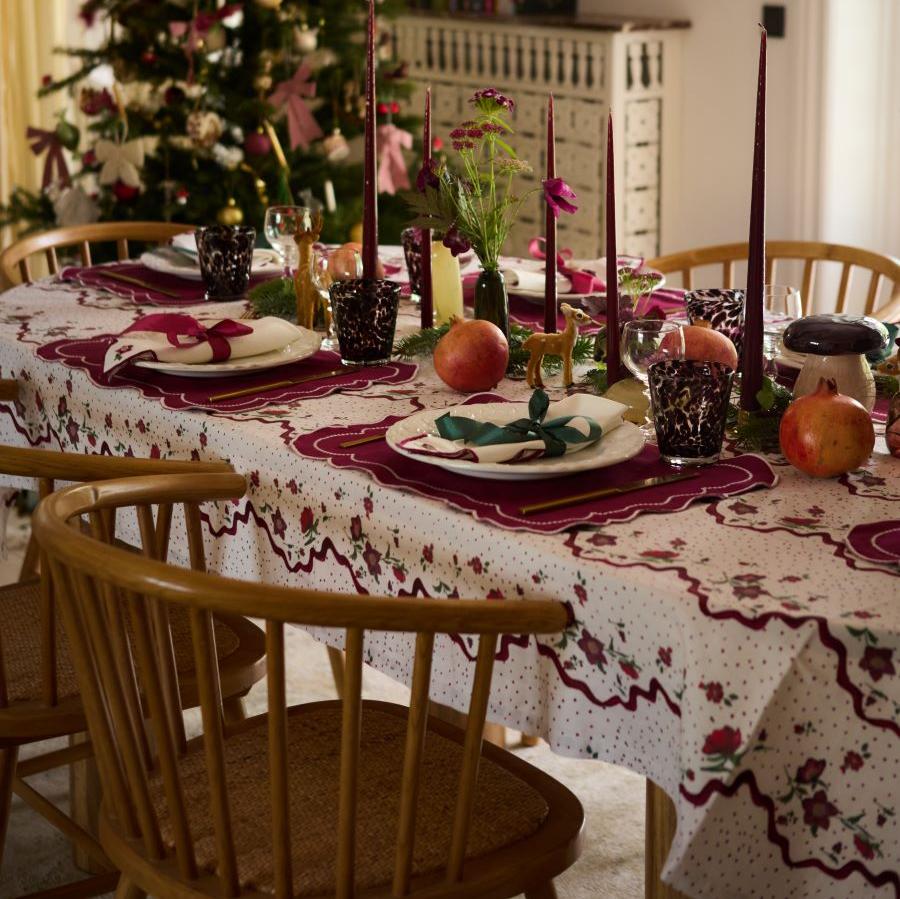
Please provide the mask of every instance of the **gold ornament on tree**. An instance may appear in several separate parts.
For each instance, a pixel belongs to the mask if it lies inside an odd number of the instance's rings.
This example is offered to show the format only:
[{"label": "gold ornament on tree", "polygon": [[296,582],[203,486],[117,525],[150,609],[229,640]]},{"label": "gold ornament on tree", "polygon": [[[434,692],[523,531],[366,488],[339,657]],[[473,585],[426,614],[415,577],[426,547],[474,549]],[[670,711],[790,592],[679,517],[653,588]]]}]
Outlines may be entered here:
[{"label": "gold ornament on tree", "polygon": [[217,223],[227,226],[235,226],[241,224],[244,218],[243,210],[238,206],[234,197],[229,197],[226,206],[219,210],[217,214]]},{"label": "gold ornament on tree", "polygon": [[186,122],[187,133],[193,144],[199,148],[210,148],[218,141],[224,130],[224,123],[222,119],[217,113],[210,111],[195,110],[188,115]]},{"label": "gold ornament on tree", "polygon": [[298,248],[298,263],[294,278],[294,283],[297,307],[297,324],[312,330],[315,324],[316,312],[323,304],[323,298],[315,281],[313,244],[319,239],[323,226],[323,217],[320,209],[308,209],[298,216],[298,226],[294,233],[294,239]]},{"label": "gold ornament on tree", "polygon": [[256,5],[266,9],[273,10],[277,10],[281,5],[282,0],[255,0]]}]

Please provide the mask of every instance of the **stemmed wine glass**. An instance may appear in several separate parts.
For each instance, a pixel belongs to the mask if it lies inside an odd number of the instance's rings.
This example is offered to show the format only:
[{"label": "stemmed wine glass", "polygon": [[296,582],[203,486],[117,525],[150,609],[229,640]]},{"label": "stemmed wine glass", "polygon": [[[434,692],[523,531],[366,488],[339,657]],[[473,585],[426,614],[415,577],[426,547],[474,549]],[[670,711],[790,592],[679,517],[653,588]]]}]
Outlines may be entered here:
[{"label": "stemmed wine glass", "polygon": [[764,354],[766,373],[772,375],[776,373],[774,360],[781,350],[781,339],[784,329],[793,321],[802,317],[802,299],[800,291],[796,288],[788,286],[766,284],[764,288]]},{"label": "stemmed wine glass", "polygon": [[683,359],[685,352],[684,334],[681,324],[669,320],[644,318],[630,320],[624,324],[621,340],[621,357],[624,364],[633,375],[642,383],[645,394],[648,398],[648,414],[642,429],[646,437],[652,439],[655,434],[652,417],[649,407],[649,366],[656,362],[667,359]]},{"label": "stemmed wine glass", "polygon": [[284,277],[291,278],[298,262],[298,252],[295,237],[296,232],[310,229],[313,216],[322,209],[321,204],[315,202],[312,206],[297,206],[283,205],[269,207],[266,211],[264,229],[266,239],[284,263]]}]

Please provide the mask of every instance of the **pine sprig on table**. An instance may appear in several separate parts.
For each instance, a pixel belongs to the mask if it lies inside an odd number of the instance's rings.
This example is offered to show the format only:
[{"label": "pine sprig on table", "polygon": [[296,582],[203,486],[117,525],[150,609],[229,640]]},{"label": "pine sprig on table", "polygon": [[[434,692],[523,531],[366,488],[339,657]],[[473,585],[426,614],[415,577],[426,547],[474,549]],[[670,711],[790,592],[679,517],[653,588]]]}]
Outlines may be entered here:
[{"label": "pine sprig on table", "polygon": [[293,281],[287,278],[277,278],[263,282],[253,288],[248,295],[251,304],[257,317],[272,316],[294,321],[296,317],[297,308],[296,297]]},{"label": "pine sprig on table", "polygon": [[[437,343],[449,331],[449,325],[445,324],[434,328],[424,329],[399,340],[394,347],[394,354],[405,359],[432,354]],[[507,375],[515,377],[524,375],[530,353],[522,346],[526,339],[534,333],[531,329],[515,324],[510,324],[510,355]],[[573,350],[573,363],[583,364],[592,360],[594,349],[593,337],[578,335]],[[543,361],[543,369],[550,374],[560,371],[562,367],[562,360],[560,356],[546,355]]]},{"label": "pine sprig on table", "polygon": [[734,429],[738,446],[744,450],[773,451],[779,450],[779,432],[781,419],[793,399],[791,391],[767,377],[763,377],[762,386],[756,396],[761,409],[753,412],[743,412],[735,402],[729,405],[726,423],[729,429]]}]

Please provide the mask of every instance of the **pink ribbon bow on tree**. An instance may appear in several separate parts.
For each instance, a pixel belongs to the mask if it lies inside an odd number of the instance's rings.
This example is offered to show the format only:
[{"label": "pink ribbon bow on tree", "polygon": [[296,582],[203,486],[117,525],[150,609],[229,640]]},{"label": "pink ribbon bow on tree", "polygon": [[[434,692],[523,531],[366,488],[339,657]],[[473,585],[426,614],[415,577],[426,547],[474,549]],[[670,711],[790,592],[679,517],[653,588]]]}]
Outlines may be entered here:
[{"label": "pink ribbon bow on tree", "polygon": [[53,169],[56,168],[58,178],[63,185],[71,184],[69,173],[63,152],[63,144],[55,131],[41,129],[29,126],[26,132],[26,139],[33,142],[29,148],[37,157],[46,150],[47,154],[44,164],[42,179],[42,188],[46,189],[53,181]]},{"label": "pink ribbon bow on tree", "polygon": [[323,133],[318,123],[312,114],[304,98],[315,97],[317,85],[309,80],[312,73],[311,69],[304,61],[298,67],[295,73],[290,79],[280,82],[268,99],[270,105],[285,112],[287,120],[291,150],[300,146],[306,151],[312,141],[322,137]]},{"label": "pink ribbon bow on tree", "polygon": [[186,80],[188,84],[192,84],[194,79],[194,54],[214,24],[230,16],[242,8],[242,3],[227,4],[214,12],[200,12],[189,22],[181,20],[169,23],[169,32],[173,37],[178,38],[187,34],[187,40],[184,47],[184,52],[188,60],[189,67]]},{"label": "pink ribbon bow on tree", "polygon": [[213,362],[224,362],[232,355],[229,339],[253,333],[253,328],[245,324],[229,319],[222,320],[208,328],[190,315],[174,313],[160,313],[146,316],[139,319],[121,333],[124,334],[135,332],[154,332],[164,334],[169,344],[177,348],[189,348],[205,342],[210,344]]},{"label": "pink ribbon bow on tree", "polygon": [[[605,282],[590,270],[572,267],[569,263],[573,255],[571,249],[563,249],[557,252],[557,271],[570,281],[573,294],[588,294],[605,292]],[[529,253],[532,258],[540,260],[546,259],[546,254],[544,248],[545,240],[542,236],[531,240],[529,244]]]},{"label": "pink ribbon bow on tree", "polygon": [[378,192],[394,195],[399,190],[409,190],[411,186],[406,161],[403,155],[403,149],[411,150],[413,143],[413,136],[390,122],[379,126],[377,130],[378,155],[379,159],[378,178]]}]

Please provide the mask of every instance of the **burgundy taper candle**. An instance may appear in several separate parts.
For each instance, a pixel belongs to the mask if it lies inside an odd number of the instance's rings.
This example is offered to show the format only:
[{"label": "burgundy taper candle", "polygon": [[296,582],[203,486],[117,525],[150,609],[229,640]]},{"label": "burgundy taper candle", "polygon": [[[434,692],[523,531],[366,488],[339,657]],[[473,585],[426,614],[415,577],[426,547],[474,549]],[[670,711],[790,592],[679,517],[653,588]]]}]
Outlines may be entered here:
[{"label": "burgundy taper candle", "polygon": [[[421,280],[422,290],[420,301],[421,328],[433,328],[433,292],[431,259],[432,249],[432,234],[430,229],[422,229],[421,235]],[[427,170],[432,158],[431,109],[431,91],[430,86],[426,89],[423,134],[423,165]]]},{"label": "burgundy taper candle", "polygon": [[610,386],[622,378],[620,354],[619,304],[617,265],[614,160],[613,121],[610,109],[608,120],[608,139],[606,169],[606,342],[607,382]]},{"label": "burgundy taper candle", "polygon": [[369,0],[367,41],[364,150],[363,234],[362,247],[363,278],[375,279],[378,257],[377,190],[376,120],[375,55],[375,0]]},{"label": "burgundy taper candle", "polygon": [[[549,203],[545,203],[545,255],[544,333],[552,333],[557,331],[558,299],[557,294],[557,223],[556,216]],[[555,165],[555,135],[553,93],[549,97],[547,112],[547,134],[546,179],[556,178]]]},{"label": "burgundy taper candle", "polygon": [[761,27],[752,183],[747,286],[745,298],[744,330],[741,369],[741,410],[754,412],[759,406],[756,396],[762,385],[762,378],[765,261],[765,167],[766,145],[765,131],[766,117],[766,29]]}]

